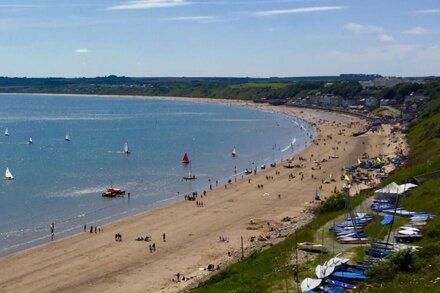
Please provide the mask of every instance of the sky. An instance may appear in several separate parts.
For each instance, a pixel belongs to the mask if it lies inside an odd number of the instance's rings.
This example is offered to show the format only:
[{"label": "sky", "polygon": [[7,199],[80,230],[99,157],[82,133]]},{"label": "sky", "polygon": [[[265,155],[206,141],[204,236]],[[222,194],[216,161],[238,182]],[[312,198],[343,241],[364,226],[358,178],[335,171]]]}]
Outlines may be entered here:
[{"label": "sky", "polygon": [[0,0],[0,76],[21,77],[90,77],[112,75],[140,77],[275,77],[337,75],[344,73],[382,74],[388,76],[417,76],[440,75],[440,0],[203,0]]}]

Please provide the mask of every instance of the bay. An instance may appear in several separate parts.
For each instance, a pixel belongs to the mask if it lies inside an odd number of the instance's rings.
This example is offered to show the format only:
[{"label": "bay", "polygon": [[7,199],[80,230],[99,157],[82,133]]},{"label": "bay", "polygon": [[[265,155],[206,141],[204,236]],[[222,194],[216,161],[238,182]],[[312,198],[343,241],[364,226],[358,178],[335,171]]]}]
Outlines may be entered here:
[{"label": "bay", "polygon": [[[50,241],[50,225],[54,222],[56,239],[81,232],[84,224],[97,226],[177,200],[187,193],[209,189],[209,185],[224,184],[230,179],[241,178],[245,169],[252,169],[285,158],[302,149],[310,142],[313,128],[300,119],[277,113],[232,105],[163,100],[106,97],[37,95],[1,95],[0,100],[0,173],[8,167],[16,178],[12,181],[2,179],[0,190],[0,256]],[[104,198],[100,194],[111,185],[130,191],[130,196],[112,199]],[[190,156],[192,173],[198,178],[193,181],[185,181],[181,178],[187,175],[189,166],[180,163],[185,152]],[[122,153],[125,141],[130,145],[131,155]],[[71,142],[64,141],[64,135],[69,131]],[[239,154],[233,159],[231,153],[234,146]],[[11,135],[7,137],[2,134],[7,127]],[[34,144],[27,144],[30,136]]]}]

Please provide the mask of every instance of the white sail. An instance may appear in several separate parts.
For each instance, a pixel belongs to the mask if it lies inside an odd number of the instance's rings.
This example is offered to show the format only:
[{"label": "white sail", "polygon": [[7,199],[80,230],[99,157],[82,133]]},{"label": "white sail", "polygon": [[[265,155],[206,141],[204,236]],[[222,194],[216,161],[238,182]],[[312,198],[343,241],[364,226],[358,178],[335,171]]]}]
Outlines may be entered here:
[{"label": "white sail", "polygon": [[65,139],[66,141],[70,141],[70,134],[67,132],[65,136]]},{"label": "white sail", "polygon": [[9,131],[7,127],[5,130],[5,134],[4,132],[5,136],[9,136]]},{"label": "white sail", "polygon": [[28,143],[31,144],[33,143],[32,137],[30,137]]},{"label": "white sail", "polygon": [[124,153],[129,154],[130,153],[127,141],[124,145]]},{"label": "white sail", "polygon": [[10,171],[9,168],[6,168],[5,175],[5,179],[12,180],[14,179],[14,177]]}]

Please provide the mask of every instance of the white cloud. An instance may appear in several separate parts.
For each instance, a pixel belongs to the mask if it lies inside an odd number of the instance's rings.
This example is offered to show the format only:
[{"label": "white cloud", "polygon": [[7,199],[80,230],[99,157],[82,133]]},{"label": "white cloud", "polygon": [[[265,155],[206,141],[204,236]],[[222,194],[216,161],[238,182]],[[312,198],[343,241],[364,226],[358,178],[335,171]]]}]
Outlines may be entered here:
[{"label": "white cloud", "polygon": [[82,54],[89,53],[89,50],[85,48],[78,48],[80,49],[76,49],[75,52],[76,53]]},{"label": "white cloud", "polygon": [[405,31],[405,33],[415,35],[424,35],[428,33],[428,29],[427,31],[425,28],[418,26],[417,26],[407,31]]},{"label": "white cloud", "polygon": [[309,7],[290,9],[278,10],[274,10],[258,11],[253,13],[254,15],[259,16],[269,16],[276,15],[289,14],[308,13],[313,12],[330,11],[344,9],[348,7],[342,6],[318,6],[316,7]]},{"label": "white cloud", "polygon": [[384,31],[383,28],[380,27],[375,25],[367,25],[356,23],[349,23],[344,26],[344,27],[346,30],[357,33],[381,33]]},{"label": "white cloud", "polygon": [[426,10],[421,10],[415,11],[416,13],[427,14],[440,13],[440,9],[428,9]]},{"label": "white cloud", "polygon": [[330,53],[330,57],[332,57],[340,61],[350,63],[360,63],[379,62],[383,62],[395,60],[406,60],[408,56],[413,55],[417,48],[417,46],[412,44],[398,44],[382,47],[373,47],[367,48],[360,52],[350,52],[334,51]]},{"label": "white cloud", "polygon": [[391,36],[386,34],[382,34],[379,39],[380,41],[385,42],[389,42],[394,41],[394,38]]},{"label": "white cloud", "polygon": [[107,10],[125,10],[146,9],[161,8],[174,7],[186,5],[190,4],[191,3],[186,0],[132,0],[134,1],[129,1],[119,5],[116,5],[108,7]]},{"label": "white cloud", "polygon": [[164,20],[171,21],[210,21],[215,19],[215,17],[213,16],[181,16],[183,17],[178,17],[164,18]]}]

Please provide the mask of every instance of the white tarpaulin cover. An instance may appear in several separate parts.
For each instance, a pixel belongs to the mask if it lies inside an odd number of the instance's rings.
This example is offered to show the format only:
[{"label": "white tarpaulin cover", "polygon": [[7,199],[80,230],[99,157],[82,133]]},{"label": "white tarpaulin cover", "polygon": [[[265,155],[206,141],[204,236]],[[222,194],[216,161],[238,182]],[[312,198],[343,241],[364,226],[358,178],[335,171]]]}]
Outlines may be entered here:
[{"label": "white tarpaulin cover", "polygon": [[406,189],[398,185],[394,182],[391,183],[379,190],[375,191],[375,196],[377,197],[396,196],[405,192],[406,190]]},{"label": "white tarpaulin cover", "polygon": [[301,284],[301,290],[302,292],[306,292],[314,289],[320,285],[322,281],[321,279],[315,279],[307,278],[303,280]]}]

